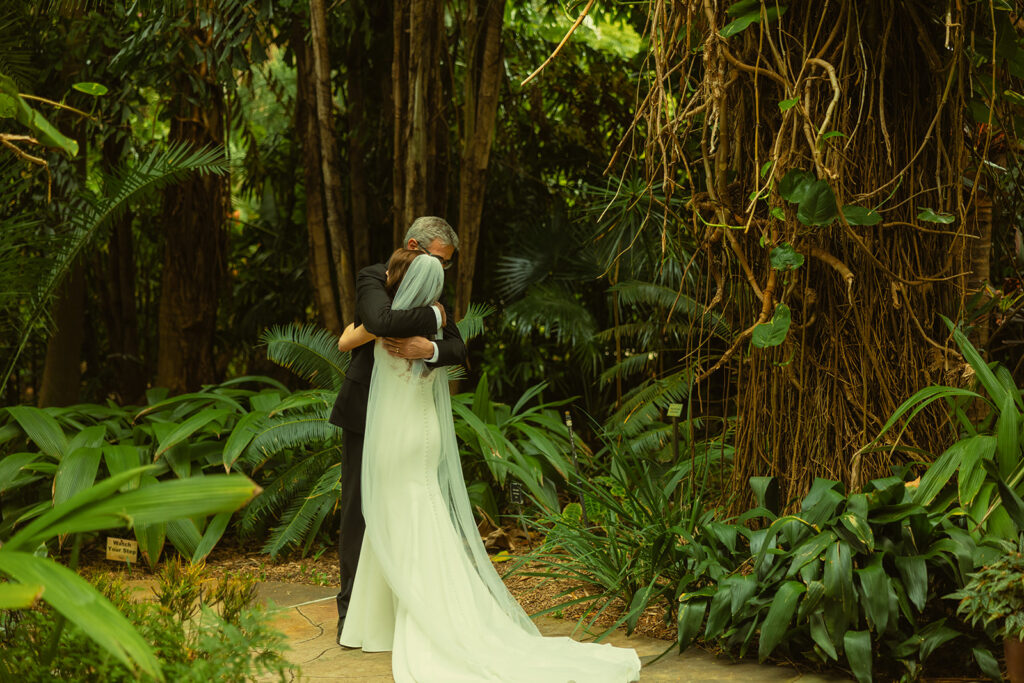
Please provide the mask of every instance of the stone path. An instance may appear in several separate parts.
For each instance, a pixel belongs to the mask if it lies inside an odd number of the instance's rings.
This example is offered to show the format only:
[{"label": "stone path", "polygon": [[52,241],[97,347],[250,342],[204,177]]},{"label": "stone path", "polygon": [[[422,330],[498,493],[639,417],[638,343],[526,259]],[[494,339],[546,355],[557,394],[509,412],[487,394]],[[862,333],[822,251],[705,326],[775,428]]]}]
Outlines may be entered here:
[{"label": "stone path", "polygon": [[[276,582],[259,583],[260,598],[280,607],[275,625],[287,635],[292,649],[287,657],[301,666],[303,681],[392,682],[389,653],[365,653],[341,648],[335,643],[336,620],[335,589],[307,585]],[[801,674],[791,668],[752,662],[732,663],[728,659],[718,658],[697,648],[691,648],[681,655],[671,652],[655,662],[671,643],[635,635],[628,638],[621,630],[609,637],[606,642],[635,648],[644,666],[640,680],[645,683],[649,681],[762,681],[770,683],[789,681],[804,683],[826,683],[851,680],[841,675]],[[571,635],[576,622],[541,616],[536,622],[544,635]]]}]

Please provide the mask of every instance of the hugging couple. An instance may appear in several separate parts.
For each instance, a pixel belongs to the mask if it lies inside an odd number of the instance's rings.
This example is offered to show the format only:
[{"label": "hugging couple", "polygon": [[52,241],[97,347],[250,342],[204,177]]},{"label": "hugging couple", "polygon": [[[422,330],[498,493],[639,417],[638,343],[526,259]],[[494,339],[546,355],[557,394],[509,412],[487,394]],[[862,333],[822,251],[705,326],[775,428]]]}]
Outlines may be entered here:
[{"label": "hugging couple", "polygon": [[462,473],[451,408],[447,367],[465,361],[466,347],[453,320],[440,303],[445,271],[451,266],[460,241],[451,226],[439,217],[420,217],[409,227],[402,246],[386,264],[371,265],[358,273],[356,319],[342,334],[337,348],[351,352],[351,363],[329,420],[342,429],[342,508],[339,545],[342,589],[338,595],[338,644],[370,652],[391,651],[393,678],[398,682],[494,681],[532,683],[615,683],[639,680],[640,662],[634,650],[605,644],[581,643],[565,637],[544,637],[504,585],[490,561],[477,530]]}]

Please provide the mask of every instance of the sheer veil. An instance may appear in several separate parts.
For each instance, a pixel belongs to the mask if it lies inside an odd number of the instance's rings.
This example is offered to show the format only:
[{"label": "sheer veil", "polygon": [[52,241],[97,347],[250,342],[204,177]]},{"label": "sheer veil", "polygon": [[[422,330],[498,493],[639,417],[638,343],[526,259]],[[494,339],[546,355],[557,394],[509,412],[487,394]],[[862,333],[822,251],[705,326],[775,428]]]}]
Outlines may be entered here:
[{"label": "sheer veil", "polygon": [[[470,565],[493,596],[498,607],[526,632],[535,635],[539,634],[537,628],[503,583],[486,552],[475,523],[463,475],[453,421],[447,369],[443,367],[430,368],[422,360],[412,361],[410,377],[430,382],[440,428],[440,452],[437,475],[438,483],[457,537]],[[444,272],[440,262],[434,257],[424,254],[413,259],[391,305],[393,310],[405,310],[433,304],[439,298],[444,282]],[[400,392],[408,392],[411,387],[383,374],[387,363],[375,362],[370,388],[365,454],[370,454],[373,416],[378,411],[400,410],[403,404]],[[368,464],[364,457],[363,474],[365,491],[367,487]],[[400,595],[401,599],[417,600],[415,596]],[[368,532],[374,534],[368,517]],[[364,513],[368,502],[364,495]],[[392,586],[400,593],[400,586]],[[389,562],[381,562],[385,568]]]}]

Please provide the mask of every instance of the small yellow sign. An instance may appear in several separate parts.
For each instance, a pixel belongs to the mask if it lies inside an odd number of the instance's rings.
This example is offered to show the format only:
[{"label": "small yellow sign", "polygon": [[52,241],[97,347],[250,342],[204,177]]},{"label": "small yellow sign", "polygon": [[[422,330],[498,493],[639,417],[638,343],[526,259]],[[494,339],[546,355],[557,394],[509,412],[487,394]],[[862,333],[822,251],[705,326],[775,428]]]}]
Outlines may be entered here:
[{"label": "small yellow sign", "polygon": [[681,416],[683,405],[679,403],[673,403],[668,406],[667,415],[669,417],[676,418]]},{"label": "small yellow sign", "polygon": [[106,559],[109,560],[126,562],[132,564],[137,563],[138,551],[138,543],[133,540],[111,537],[107,537]]}]

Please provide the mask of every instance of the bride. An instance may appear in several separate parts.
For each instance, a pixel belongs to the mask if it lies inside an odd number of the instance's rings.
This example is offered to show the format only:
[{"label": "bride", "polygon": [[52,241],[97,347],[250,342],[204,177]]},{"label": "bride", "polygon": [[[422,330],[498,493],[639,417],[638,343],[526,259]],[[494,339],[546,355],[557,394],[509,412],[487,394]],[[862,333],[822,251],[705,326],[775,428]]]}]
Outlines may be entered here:
[{"label": "bride", "polygon": [[[456,444],[446,370],[391,356],[375,341],[362,466],[362,504],[366,527],[349,609],[339,644],[368,651],[392,651],[392,672],[397,683],[475,681],[581,683],[637,681],[641,664],[634,650],[603,644],[581,643],[565,637],[543,637],[501,581],[484,549],[471,511]],[[392,304],[394,311],[434,304],[441,292],[444,277],[441,263],[431,255],[403,256],[398,251],[389,263],[389,285],[400,279]],[[349,350],[375,338],[363,328],[347,327],[338,348]]]}]

